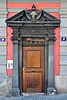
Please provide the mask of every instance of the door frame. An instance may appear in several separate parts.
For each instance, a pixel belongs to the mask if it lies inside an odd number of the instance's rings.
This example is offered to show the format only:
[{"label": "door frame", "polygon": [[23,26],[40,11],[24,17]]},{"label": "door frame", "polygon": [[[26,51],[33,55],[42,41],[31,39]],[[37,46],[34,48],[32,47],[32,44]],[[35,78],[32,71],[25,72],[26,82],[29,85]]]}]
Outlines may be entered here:
[{"label": "door frame", "polygon": [[[44,84],[45,82],[44,87],[45,87],[44,92],[47,93],[48,81],[48,39],[44,37],[45,43],[43,46],[45,48],[44,51],[44,55],[45,53],[44,58],[44,68],[45,66],[44,71],[45,75],[44,73],[44,80],[45,80]],[[22,52],[23,48],[23,41],[21,39],[19,46],[19,58],[20,72],[19,71],[20,75],[19,73],[20,78],[19,82],[20,86],[19,84],[21,93],[22,93],[22,84],[21,84],[23,80],[22,79],[22,73],[23,75],[22,71],[22,67],[23,63],[22,65],[23,55],[22,54],[23,50]],[[43,38],[41,37],[39,37],[39,38]],[[28,36],[27,38],[29,38]],[[28,46],[30,46],[29,44]],[[36,46],[38,46],[37,44]],[[41,44],[40,46],[42,46]],[[24,38],[25,38],[25,37],[24,36]],[[31,36],[31,38],[32,38],[32,37]],[[37,37],[37,38],[38,38],[38,37]]]}]

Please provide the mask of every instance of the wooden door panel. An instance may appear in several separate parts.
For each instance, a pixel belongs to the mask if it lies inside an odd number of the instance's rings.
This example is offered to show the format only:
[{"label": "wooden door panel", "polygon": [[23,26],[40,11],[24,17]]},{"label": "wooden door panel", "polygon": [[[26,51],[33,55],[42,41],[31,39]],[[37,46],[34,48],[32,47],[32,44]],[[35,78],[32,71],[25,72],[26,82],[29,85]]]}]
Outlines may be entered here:
[{"label": "wooden door panel", "polygon": [[40,67],[40,51],[36,50],[28,50],[27,53],[27,67]]},{"label": "wooden door panel", "polygon": [[39,92],[40,92],[42,88],[42,73],[37,72],[39,73],[35,72],[35,73],[30,72],[32,73],[26,73],[26,92],[36,92],[34,91]]},{"label": "wooden door panel", "polygon": [[44,88],[44,82],[43,84],[44,80],[44,47],[23,47],[23,92],[42,92]]}]

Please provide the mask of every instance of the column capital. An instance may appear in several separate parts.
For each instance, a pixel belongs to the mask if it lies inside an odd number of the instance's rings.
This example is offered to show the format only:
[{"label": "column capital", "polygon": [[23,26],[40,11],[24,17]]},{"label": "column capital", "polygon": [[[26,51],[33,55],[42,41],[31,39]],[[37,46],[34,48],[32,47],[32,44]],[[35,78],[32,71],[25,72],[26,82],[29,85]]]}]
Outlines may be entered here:
[{"label": "column capital", "polygon": [[19,27],[18,26],[16,27],[12,27],[13,31],[13,34],[15,32],[19,32]]},{"label": "column capital", "polygon": [[16,44],[18,44],[20,41],[21,40],[20,37],[16,37],[12,36],[11,39],[12,42]]},{"label": "column capital", "polygon": [[12,27],[13,31],[12,35],[14,36],[11,37],[11,41],[16,44],[18,44],[20,42],[20,38],[19,27],[18,26],[16,27]]},{"label": "column capital", "polygon": [[48,39],[49,44],[50,43],[54,43],[56,41],[56,37],[53,35],[54,36],[49,36]]},{"label": "column capital", "polygon": [[14,36],[11,37],[11,41],[14,43],[12,44],[18,44],[19,43],[21,39],[20,38],[19,27],[12,27],[13,31],[12,35]]},{"label": "column capital", "polygon": [[47,37],[45,37],[45,45],[48,45],[49,38]]}]

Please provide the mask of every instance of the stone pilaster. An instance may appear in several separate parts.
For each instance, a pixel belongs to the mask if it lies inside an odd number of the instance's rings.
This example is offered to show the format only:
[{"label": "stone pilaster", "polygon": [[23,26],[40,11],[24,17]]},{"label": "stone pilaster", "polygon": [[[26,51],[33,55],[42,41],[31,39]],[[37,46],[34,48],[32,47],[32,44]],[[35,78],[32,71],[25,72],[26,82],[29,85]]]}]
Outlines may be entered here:
[{"label": "stone pilaster", "polygon": [[[45,52],[44,50],[45,54],[45,60],[44,63],[45,61],[44,66],[45,71],[44,69],[45,75],[44,74],[45,81],[45,85],[44,83],[45,87],[45,90],[46,90],[47,90],[48,78],[48,39],[49,38],[45,37]],[[47,92],[47,91],[44,91],[46,92]]]},{"label": "stone pilaster", "polygon": [[12,32],[13,36],[11,39],[13,43],[13,69],[12,82],[12,91],[11,89],[12,93],[12,96],[16,96],[20,95],[19,84],[19,58],[18,60],[19,52],[19,37],[18,39],[19,35],[18,28],[13,28],[13,34]]},{"label": "stone pilaster", "polygon": [[22,94],[22,80],[23,82],[22,77],[22,73],[23,75],[22,70],[22,62],[23,64],[22,58],[23,54],[22,56],[23,52],[22,54],[23,51],[22,46],[22,37],[19,44],[19,84],[20,90],[20,94]]},{"label": "stone pilaster", "polygon": [[48,46],[49,44],[48,49],[48,82],[47,93],[50,94],[55,94],[56,93],[55,84],[54,71],[54,43],[55,39],[54,35],[50,35],[49,37]]}]

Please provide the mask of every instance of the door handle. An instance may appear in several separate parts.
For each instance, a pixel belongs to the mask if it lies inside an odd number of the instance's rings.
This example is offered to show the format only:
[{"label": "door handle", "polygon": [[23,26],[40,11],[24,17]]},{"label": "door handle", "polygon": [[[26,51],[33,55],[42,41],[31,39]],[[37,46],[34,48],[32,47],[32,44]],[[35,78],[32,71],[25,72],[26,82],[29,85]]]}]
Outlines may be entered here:
[{"label": "door handle", "polygon": [[33,73],[35,70],[36,69],[32,69]]},{"label": "door handle", "polygon": [[23,72],[25,70],[23,67]]}]

